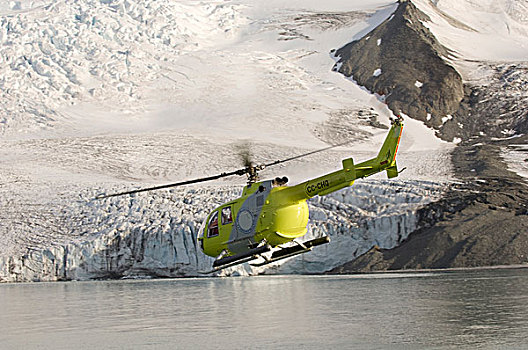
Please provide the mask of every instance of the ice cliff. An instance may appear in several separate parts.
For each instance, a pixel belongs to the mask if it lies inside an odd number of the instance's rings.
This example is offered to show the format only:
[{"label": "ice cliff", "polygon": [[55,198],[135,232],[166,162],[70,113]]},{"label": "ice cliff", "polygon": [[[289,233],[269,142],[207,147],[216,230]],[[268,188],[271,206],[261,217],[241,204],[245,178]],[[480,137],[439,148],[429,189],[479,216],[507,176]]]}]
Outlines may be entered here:
[{"label": "ice cliff", "polygon": [[[83,232],[69,242],[55,243],[48,247],[28,247],[23,254],[0,257],[0,282],[27,281],[81,280],[103,278],[163,277],[198,276],[198,271],[208,269],[213,260],[202,253],[197,246],[195,237],[202,220],[217,205],[238,195],[239,189],[234,187],[200,189],[182,189],[160,192],[155,195],[111,198],[103,201],[91,200],[88,193],[85,200],[64,209],[69,211],[71,230],[83,226]],[[328,234],[333,241],[328,245],[281,263],[258,269],[243,265],[223,271],[221,275],[267,273],[317,273],[326,271],[364,253],[374,246],[390,249],[406,238],[417,226],[415,213],[422,206],[440,195],[441,185],[429,182],[374,180],[359,183],[349,189],[343,190],[326,197],[318,197],[309,201],[311,219],[307,239]]]}]

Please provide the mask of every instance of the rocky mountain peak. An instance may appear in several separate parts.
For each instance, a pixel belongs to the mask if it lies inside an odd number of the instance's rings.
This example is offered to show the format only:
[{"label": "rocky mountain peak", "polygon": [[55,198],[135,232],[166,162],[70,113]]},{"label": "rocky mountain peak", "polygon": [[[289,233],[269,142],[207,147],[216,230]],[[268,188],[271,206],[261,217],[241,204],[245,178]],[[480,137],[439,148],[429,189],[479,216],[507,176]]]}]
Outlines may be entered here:
[{"label": "rocky mountain peak", "polygon": [[339,59],[334,69],[351,78],[371,91],[380,95],[395,114],[404,113],[416,119],[423,121],[429,126],[434,127],[442,124],[446,117],[456,112],[464,96],[464,87],[461,77],[456,70],[443,59],[452,53],[440,43],[422,23],[429,20],[428,16],[422,12],[410,1],[400,0],[396,12],[379,26],[360,39],[352,42],[337,50],[335,54]]}]

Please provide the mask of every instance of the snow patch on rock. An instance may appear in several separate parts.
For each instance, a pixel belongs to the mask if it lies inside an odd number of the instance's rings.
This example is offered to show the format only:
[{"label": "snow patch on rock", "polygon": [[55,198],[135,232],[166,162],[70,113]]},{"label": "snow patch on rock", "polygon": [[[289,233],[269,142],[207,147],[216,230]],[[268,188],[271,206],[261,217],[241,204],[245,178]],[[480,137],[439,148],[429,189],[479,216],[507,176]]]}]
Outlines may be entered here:
[{"label": "snow patch on rock", "polygon": [[502,157],[508,165],[508,169],[514,172],[523,177],[528,179],[528,145],[522,144],[516,145],[510,145],[506,147],[501,148],[501,155]]},{"label": "snow patch on rock", "polygon": [[452,115],[446,115],[446,116],[441,118],[442,124],[444,124],[448,121],[453,119]]}]

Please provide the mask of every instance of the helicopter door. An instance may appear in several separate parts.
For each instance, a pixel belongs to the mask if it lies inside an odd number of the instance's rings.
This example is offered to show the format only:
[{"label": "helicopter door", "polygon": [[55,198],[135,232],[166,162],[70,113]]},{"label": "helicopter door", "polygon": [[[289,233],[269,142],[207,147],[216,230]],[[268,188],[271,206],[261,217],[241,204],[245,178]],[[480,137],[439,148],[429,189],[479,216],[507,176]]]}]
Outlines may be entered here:
[{"label": "helicopter door", "polygon": [[259,190],[251,195],[246,199],[237,213],[235,223],[236,221],[237,240],[243,239],[252,238],[255,233],[258,219],[259,216],[266,199],[270,192],[271,186],[271,181],[265,181],[260,183]]},{"label": "helicopter door", "polygon": [[271,181],[264,181],[259,184],[258,190],[245,198],[240,207],[236,209],[233,222],[233,228],[229,242],[228,247],[231,252],[236,254],[240,253],[247,252],[248,246],[252,246],[256,243],[255,236],[257,229],[258,219],[271,189]]}]

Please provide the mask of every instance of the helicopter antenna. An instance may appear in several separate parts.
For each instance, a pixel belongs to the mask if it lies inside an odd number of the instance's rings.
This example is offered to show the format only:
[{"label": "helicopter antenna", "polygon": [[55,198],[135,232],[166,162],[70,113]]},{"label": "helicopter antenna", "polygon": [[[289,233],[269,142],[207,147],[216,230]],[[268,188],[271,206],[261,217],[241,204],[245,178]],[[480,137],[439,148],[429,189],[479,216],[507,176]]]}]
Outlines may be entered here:
[{"label": "helicopter antenna", "polygon": [[240,176],[246,174],[248,178],[248,185],[257,182],[259,178],[258,175],[258,171],[262,170],[268,167],[286,162],[304,157],[310,155],[348,144],[350,142],[345,142],[324,148],[281,160],[278,160],[270,163],[257,165],[253,165],[250,160],[250,152],[240,154],[245,162],[245,167],[241,169],[230,172],[225,172],[217,175],[195,179],[163,185],[139,189],[111,194],[101,194],[95,197],[95,199],[102,199],[124,195],[169,188],[192,184],[215,180],[220,178],[238,175]]}]

